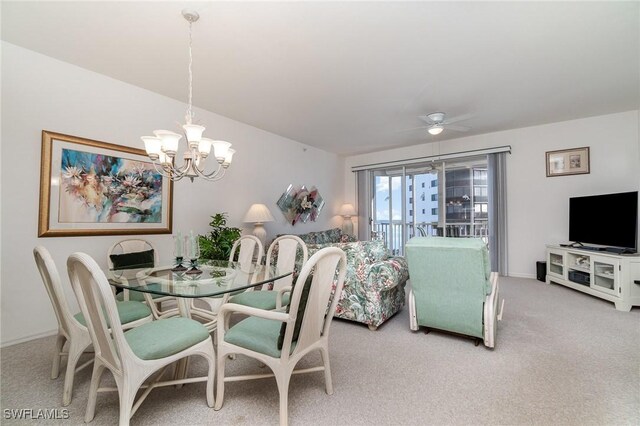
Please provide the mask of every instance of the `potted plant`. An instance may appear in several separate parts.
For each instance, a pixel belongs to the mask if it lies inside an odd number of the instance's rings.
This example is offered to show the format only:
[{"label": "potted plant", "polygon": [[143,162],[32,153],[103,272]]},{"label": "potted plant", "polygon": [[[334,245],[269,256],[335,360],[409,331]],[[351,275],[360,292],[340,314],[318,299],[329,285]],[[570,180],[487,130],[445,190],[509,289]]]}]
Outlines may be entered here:
[{"label": "potted plant", "polygon": [[227,220],[227,213],[218,213],[211,216],[212,220],[209,225],[212,227],[212,231],[205,235],[199,235],[199,242],[201,250],[201,258],[215,260],[228,260],[231,249],[235,241],[239,239],[242,231],[238,228],[226,226]]}]

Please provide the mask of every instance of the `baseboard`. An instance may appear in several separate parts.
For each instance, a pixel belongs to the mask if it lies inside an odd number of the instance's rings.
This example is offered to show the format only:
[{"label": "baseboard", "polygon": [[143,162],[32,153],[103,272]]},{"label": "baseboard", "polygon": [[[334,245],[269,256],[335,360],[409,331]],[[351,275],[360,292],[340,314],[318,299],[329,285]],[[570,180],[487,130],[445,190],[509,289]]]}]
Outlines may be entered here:
[{"label": "baseboard", "polygon": [[10,340],[0,343],[0,348],[3,348],[30,341],[41,338],[56,335],[59,330],[55,329],[39,333],[38,333],[16,339]]},{"label": "baseboard", "polygon": [[510,272],[508,275],[509,277],[522,278],[526,278],[537,279],[537,276],[534,274],[518,273],[514,273]]}]

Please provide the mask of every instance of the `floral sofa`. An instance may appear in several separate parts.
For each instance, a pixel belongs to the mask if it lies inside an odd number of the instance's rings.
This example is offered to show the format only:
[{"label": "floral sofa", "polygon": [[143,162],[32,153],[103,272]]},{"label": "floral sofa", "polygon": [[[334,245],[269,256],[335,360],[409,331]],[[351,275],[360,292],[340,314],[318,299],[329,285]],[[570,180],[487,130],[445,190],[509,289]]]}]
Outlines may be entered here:
[{"label": "floral sofa", "polygon": [[300,235],[299,236],[307,245],[310,256],[322,248],[330,246],[338,247],[345,251],[347,256],[347,269],[343,291],[336,309],[335,317],[367,324],[372,331],[401,309],[405,303],[405,287],[408,277],[408,267],[406,261],[403,257],[391,257],[389,252],[381,241],[354,241],[353,237],[342,234],[340,228]]}]

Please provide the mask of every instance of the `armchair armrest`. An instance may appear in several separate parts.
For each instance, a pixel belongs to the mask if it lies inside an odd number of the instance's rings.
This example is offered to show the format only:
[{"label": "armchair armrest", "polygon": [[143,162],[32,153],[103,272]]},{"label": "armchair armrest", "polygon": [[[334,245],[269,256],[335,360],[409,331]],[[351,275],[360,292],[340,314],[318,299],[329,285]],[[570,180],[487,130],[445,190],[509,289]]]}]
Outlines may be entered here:
[{"label": "armchair armrest", "polygon": [[251,316],[255,316],[261,318],[285,322],[290,319],[290,315],[286,313],[274,311],[269,311],[248,306],[231,303],[226,303],[219,308],[218,315],[221,318],[226,318],[232,313],[239,313]]},{"label": "armchair armrest", "polygon": [[282,309],[282,299],[285,293],[291,293],[294,287],[290,286],[286,286],[279,290],[276,296],[276,310],[278,310]]},{"label": "armchair armrest", "polygon": [[404,282],[408,279],[408,266],[405,257],[392,257],[386,260],[375,262],[370,265],[370,269],[366,279],[366,289],[369,291],[381,291],[388,290]]},{"label": "armchair armrest", "polygon": [[284,312],[272,311],[268,311],[248,306],[231,303],[225,303],[220,308],[218,312],[218,319],[217,338],[219,343],[224,340],[224,336],[229,327],[229,320],[232,313],[238,313],[273,320],[284,322],[288,325],[294,323],[289,314]]}]

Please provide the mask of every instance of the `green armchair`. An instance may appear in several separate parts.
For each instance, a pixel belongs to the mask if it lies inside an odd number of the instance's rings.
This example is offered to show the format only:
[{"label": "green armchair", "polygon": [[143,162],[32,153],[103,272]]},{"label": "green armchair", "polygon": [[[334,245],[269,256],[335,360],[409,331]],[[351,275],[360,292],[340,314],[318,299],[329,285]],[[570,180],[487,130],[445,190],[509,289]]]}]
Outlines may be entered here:
[{"label": "green armchair", "polygon": [[448,331],[483,339],[485,346],[491,348],[495,347],[496,324],[501,317],[497,312],[499,293],[497,273],[491,271],[486,245],[479,239],[435,237],[414,237],[406,243],[406,254],[411,280],[411,289],[409,294],[410,328],[415,331],[421,326]]}]

